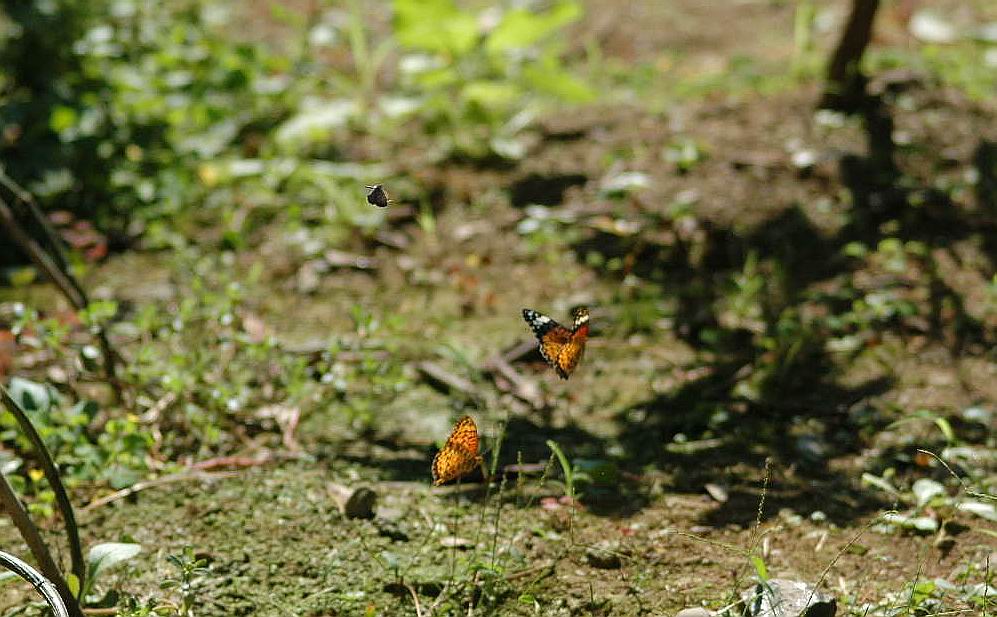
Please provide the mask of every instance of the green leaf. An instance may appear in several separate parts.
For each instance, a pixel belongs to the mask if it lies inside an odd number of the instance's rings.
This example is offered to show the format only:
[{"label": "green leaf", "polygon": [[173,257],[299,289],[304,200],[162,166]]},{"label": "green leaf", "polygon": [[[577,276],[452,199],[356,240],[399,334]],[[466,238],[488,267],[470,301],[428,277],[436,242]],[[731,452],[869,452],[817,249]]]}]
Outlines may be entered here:
[{"label": "green leaf", "polygon": [[37,279],[37,272],[34,267],[27,266],[22,268],[15,268],[10,271],[8,275],[10,282],[13,287],[23,287],[31,284]]},{"label": "green leaf", "polygon": [[950,424],[946,418],[938,417],[934,421],[945,437],[950,444],[956,440],[954,432]]},{"label": "green leaf", "polygon": [[768,579],[767,568],[765,564],[764,560],[761,556],[753,555],[751,557],[751,561],[755,569],[758,576],[761,581],[767,581]]},{"label": "green leaf", "polygon": [[0,587],[8,583],[19,579],[18,575],[12,572],[0,572]]},{"label": "green leaf", "polygon": [[75,109],[64,106],[56,106],[52,112],[49,121],[49,126],[54,132],[59,133],[71,128],[76,124],[78,115]]},{"label": "green leaf", "polygon": [[488,111],[507,109],[513,105],[522,93],[518,88],[509,82],[480,80],[468,83],[462,90],[462,97],[468,104],[477,105]]},{"label": "green leaf", "polygon": [[575,103],[582,103],[591,101],[595,99],[595,92],[583,81],[562,68],[556,59],[552,58],[541,63],[537,63],[524,68],[523,74],[528,83],[537,91],[564,101]]},{"label": "green leaf", "polygon": [[76,575],[72,573],[68,573],[66,576],[66,582],[72,595],[75,597],[79,597],[80,587],[80,583],[79,579]]},{"label": "green leaf", "polygon": [[91,582],[97,579],[101,572],[115,565],[133,558],[141,551],[141,545],[130,543],[111,543],[98,544],[92,547],[88,554],[88,564],[89,578]]},{"label": "green leaf", "polygon": [[919,508],[926,505],[937,496],[945,494],[945,489],[941,484],[933,480],[925,478],[921,478],[913,483],[912,490],[916,498],[917,505]]},{"label": "green leaf", "polygon": [[537,14],[524,9],[516,9],[506,12],[502,20],[488,38],[486,48],[489,53],[496,53],[529,47],[580,17],[583,10],[576,1],[561,2],[545,13]]},{"label": "green leaf", "polygon": [[395,33],[400,46],[459,56],[465,54],[473,48],[478,38],[478,28],[476,20],[472,15],[460,11],[452,0],[395,0],[393,4],[395,15]]}]

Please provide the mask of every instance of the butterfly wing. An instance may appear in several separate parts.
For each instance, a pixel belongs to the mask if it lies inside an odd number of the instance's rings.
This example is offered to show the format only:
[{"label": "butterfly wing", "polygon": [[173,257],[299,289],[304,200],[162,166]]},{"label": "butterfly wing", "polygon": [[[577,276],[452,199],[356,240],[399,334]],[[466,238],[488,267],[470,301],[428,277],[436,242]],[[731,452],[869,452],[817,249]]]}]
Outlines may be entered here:
[{"label": "butterfly wing", "polygon": [[558,374],[562,379],[567,379],[577,366],[584,354],[585,346],[587,341],[589,328],[587,322],[573,331],[570,335],[570,340],[560,349],[555,367]]},{"label": "butterfly wing", "polygon": [[458,478],[472,471],[479,463],[479,438],[476,426],[471,416],[465,416],[457,422],[443,447],[434,458],[432,466],[433,484],[438,485]]},{"label": "butterfly wing", "polygon": [[539,342],[539,351],[544,360],[554,368],[558,369],[560,357],[566,345],[570,344],[572,337],[572,332],[551,318],[531,309],[523,309],[522,313],[525,320],[531,328]]}]

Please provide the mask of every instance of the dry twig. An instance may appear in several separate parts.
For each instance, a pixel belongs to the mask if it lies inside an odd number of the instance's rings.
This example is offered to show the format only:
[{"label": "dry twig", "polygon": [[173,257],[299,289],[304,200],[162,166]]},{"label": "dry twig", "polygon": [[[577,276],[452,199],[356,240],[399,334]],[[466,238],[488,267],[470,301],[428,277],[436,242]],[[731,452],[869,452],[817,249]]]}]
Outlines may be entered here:
[{"label": "dry twig", "polygon": [[115,492],[95,500],[83,507],[82,511],[87,512],[137,493],[146,489],[189,480],[200,480],[204,481],[218,479],[228,478],[236,476],[238,472],[215,472],[193,471],[185,471],[147,481],[139,482],[127,488]]}]

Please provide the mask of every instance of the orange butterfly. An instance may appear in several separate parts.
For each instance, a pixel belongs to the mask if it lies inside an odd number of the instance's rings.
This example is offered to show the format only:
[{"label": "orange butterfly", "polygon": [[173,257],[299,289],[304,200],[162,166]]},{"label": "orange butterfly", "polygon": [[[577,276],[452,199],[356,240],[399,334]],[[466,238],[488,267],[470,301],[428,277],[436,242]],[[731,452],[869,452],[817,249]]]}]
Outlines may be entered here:
[{"label": "orange butterfly", "polygon": [[567,379],[577,366],[583,355],[585,346],[589,333],[589,310],[584,307],[577,307],[572,310],[573,326],[570,330],[549,317],[530,309],[523,309],[522,315],[538,339],[541,356],[553,367],[561,379]]},{"label": "orange butterfly", "polygon": [[479,465],[483,466],[483,458],[479,453],[479,438],[475,422],[471,416],[464,416],[457,422],[443,447],[436,455],[432,464],[433,485],[437,486],[465,475]]}]

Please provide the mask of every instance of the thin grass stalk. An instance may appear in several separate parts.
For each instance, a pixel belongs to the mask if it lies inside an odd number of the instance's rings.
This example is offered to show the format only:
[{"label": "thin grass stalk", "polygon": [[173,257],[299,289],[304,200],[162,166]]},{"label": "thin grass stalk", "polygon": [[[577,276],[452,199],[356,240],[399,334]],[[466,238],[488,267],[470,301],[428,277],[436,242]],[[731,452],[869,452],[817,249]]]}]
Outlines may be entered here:
[{"label": "thin grass stalk", "polygon": [[26,511],[18,499],[12,487],[4,474],[0,472],[0,505],[9,515],[37,561],[42,572],[53,584],[68,610],[70,617],[84,617],[82,612],[39,532]]},{"label": "thin grass stalk", "polygon": [[54,584],[27,563],[10,554],[0,551],[0,564],[13,572],[32,585],[35,589],[46,601],[52,609],[56,617],[69,617],[69,613]]},{"label": "thin grass stalk", "polygon": [[17,421],[22,430],[31,442],[40,460],[43,472],[54,493],[57,505],[62,516],[70,551],[72,572],[77,577],[80,590],[84,589],[86,570],[79,533],[72,505],[50,452],[24,410],[10,395],[6,389],[0,384],[0,399]]}]

